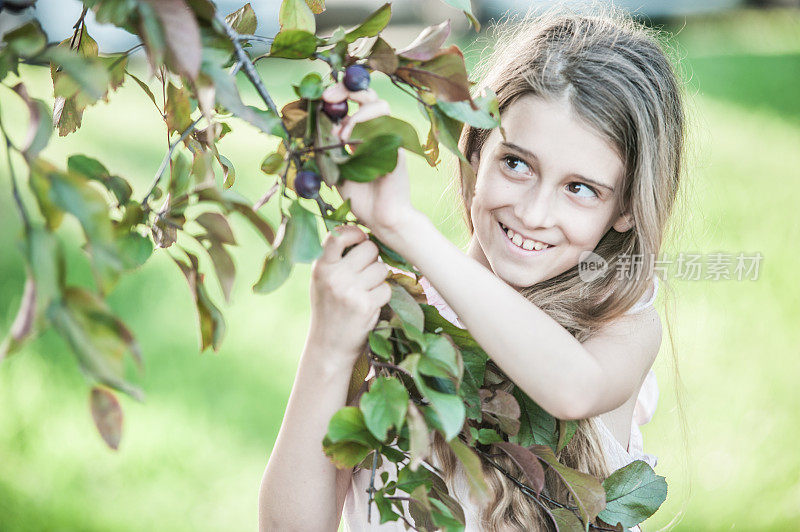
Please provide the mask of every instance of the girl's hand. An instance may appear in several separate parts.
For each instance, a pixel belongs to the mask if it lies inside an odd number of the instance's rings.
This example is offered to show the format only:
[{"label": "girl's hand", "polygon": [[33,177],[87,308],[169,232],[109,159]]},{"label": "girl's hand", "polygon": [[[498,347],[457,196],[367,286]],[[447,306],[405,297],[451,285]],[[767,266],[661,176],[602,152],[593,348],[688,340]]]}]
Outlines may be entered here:
[{"label": "girl's hand", "polygon": [[[401,230],[403,223],[415,210],[410,201],[410,190],[404,149],[399,148],[397,165],[393,171],[370,182],[365,183],[346,180],[341,181],[336,185],[343,199],[350,199],[352,211],[361,223],[369,227],[381,240],[384,232],[395,232]],[[359,109],[351,115],[346,117],[338,124],[334,124],[333,133],[343,141],[349,140],[354,127],[357,123],[390,114],[388,102],[379,98],[374,90],[370,88],[360,91],[350,91],[340,82],[324,90],[322,99],[334,103],[344,101],[349,98],[359,104]]]},{"label": "girl's hand", "polygon": [[[391,299],[391,287],[385,281],[389,271],[385,263],[377,261],[378,248],[361,229],[351,225],[340,225],[327,234],[323,244],[323,254],[313,263],[310,290],[312,312],[309,339],[325,349],[326,361],[349,371],[362,351],[369,333],[378,321],[380,310]],[[344,249],[351,245],[355,246],[343,256]]]}]

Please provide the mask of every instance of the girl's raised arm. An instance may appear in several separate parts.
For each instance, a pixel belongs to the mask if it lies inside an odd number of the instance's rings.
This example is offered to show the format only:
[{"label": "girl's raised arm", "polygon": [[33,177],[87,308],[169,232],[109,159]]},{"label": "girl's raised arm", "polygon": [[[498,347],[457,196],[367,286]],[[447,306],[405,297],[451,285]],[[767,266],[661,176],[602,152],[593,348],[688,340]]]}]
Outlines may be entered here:
[{"label": "girl's raised arm", "polygon": [[[391,298],[391,288],[384,281],[388,272],[386,265],[377,261],[378,249],[360,229],[350,226],[338,228],[327,235],[322,256],[313,264],[311,287],[312,316],[309,334],[305,345],[280,431],[263,476],[259,494],[259,531],[286,530],[337,530],[352,470],[337,470],[323,452],[321,443],[327,431],[328,423],[335,412],[345,405],[352,368],[366,341],[369,332],[377,322],[380,310]],[[355,246],[343,257],[343,250],[351,244]]]}]

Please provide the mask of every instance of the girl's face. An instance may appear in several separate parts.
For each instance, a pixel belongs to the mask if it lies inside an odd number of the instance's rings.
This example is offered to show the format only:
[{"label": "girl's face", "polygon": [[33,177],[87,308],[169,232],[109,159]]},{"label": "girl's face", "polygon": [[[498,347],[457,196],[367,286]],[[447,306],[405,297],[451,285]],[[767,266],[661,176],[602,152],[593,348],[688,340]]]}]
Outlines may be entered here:
[{"label": "girl's face", "polygon": [[[493,130],[482,147],[479,158],[473,156],[472,163],[478,177],[470,212],[474,230],[467,254],[479,261],[512,287],[523,288],[553,277],[577,265],[584,250],[592,251],[611,227],[620,232],[628,231],[632,225],[628,217],[617,211],[617,198],[624,179],[624,164],[615,151],[605,140],[573,114],[571,107],[566,101],[552,102],[533,95],[525,95],[513,102],[502,115],[502,124],[506,134],[505,141],[498,128]],[[510,239],[504,227],[518,235]],[[539,251],[540,243],[548,245]]]}]

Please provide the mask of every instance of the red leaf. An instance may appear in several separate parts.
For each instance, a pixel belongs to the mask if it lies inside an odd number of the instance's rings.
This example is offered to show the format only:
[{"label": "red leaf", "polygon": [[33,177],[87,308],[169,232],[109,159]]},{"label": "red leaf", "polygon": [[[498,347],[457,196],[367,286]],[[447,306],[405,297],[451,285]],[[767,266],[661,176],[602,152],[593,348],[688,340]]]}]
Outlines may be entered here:
[{"label": "red leaf", "polygon": [[123,414],[119,403],[116,397],[113,393],[106,389],[98,387],[94,387],[91,391],[90,400],[92,416],[95,424],[102,438],[110,448],[117,450],[121,437],[123,418]]},{"label": "red leaf", "polygon": [[544,470],[537,456],[529,450],[517,444],[509,442],[498,442],[493,444],[508,455],[524,473],[530,486],[535,492],[537,496],[540,494],[545,482]]},{"label": "red leaf", "polygon": [[192,80],[197,78],[201,63],[202,49],[200,33],[196,18],[184,0],[147,0],[154,10],[163,29],[167,52],[170,62],[179,72]]},{"label": "red leaf", "polygon": [[450,24],[448,19],[440,24],[428,27],[423,30],[414,41],[405,48],[397,52],[398,55],[415,60],[426,61],[436,56],[442,46],[450,33]]},{"label": "red leaf", "polygon": [[0,361],[17,348],[31,333],[36,312],[36,300],[37,294],[36,285],[33,277],[29,274],[26,281],[22,298],[17,315],[12,325],[7,338],[0,347]]}]

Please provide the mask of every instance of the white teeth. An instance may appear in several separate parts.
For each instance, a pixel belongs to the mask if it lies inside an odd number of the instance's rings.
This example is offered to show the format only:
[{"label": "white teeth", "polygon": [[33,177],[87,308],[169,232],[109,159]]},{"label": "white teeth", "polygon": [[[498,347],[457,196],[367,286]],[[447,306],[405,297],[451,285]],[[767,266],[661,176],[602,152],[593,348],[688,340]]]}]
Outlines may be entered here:
[{"label": "white teeth", "polygon": [[519,234],[514,232],[514,230],[509,228],[501,223],[501,227],[506,230],[509,239],[517,246],[529,251],[534,250],[538,251],[549,247],[547,244],[529,239],[525,239]]}]

